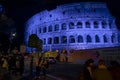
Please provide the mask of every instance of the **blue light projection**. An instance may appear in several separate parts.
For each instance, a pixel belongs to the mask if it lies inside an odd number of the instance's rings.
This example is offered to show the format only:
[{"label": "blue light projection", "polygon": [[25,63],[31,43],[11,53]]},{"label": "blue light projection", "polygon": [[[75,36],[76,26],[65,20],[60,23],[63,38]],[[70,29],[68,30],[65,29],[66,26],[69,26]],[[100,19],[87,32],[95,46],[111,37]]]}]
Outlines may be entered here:
[{"label": "blue light projection", "polygon": [[[25,26],[26,26],[25,31],[25,40],[26,46],[28,43],[28,39],[31,34],[37,34],[39,38],[43,40],[43,49],[44,51],[53,50],[60,50],[60,51],[64,49],[68,50],[68,51],[72,49],[76,50],[83,49],[91,49],[98,48],[111,47],[120,46],[120,32],[117,28],[115,23],[115,19],[110,13],[106,5],[106,3],[102,2],[78,2],[80,3],[75,3],[67,4],[59,6],[55,9],[50,11],[45,10],[41,12],[36,14],[29,19],[26,23]],[[28,46],[27,49],[28,53],[30,50],[30,49]]]}]

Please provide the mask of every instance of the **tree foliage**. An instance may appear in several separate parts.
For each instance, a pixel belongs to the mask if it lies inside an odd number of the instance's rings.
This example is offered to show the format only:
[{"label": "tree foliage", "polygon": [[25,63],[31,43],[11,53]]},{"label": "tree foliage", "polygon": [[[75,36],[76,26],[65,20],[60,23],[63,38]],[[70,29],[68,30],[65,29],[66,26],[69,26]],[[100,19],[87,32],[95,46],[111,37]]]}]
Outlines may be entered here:
[{"label": "tree foliage", "polygon": [[37,48],[39,40],[39,38],[36,34],[32,34],[29,36],[28,45],[29,47],[33,48]]}]

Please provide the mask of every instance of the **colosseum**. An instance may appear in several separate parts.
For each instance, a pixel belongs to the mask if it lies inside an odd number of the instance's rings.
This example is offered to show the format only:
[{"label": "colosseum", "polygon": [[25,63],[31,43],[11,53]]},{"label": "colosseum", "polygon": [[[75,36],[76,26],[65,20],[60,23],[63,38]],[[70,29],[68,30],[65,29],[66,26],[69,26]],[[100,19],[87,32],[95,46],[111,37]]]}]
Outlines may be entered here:
[{"label": "colosseum", "polygon": [[[120,32],[117,28],[116,24],[115,23],[115,17],[112,16],[105,2],[80,2],[78,3],[73,3],[61,5],[56,7],[56,9],[50,10],[45,10],[38,13],[33,16],[26,22],[25,27],[26,25],[25,32],[25,40],[26,46],[28,43],[28,39],[31,34],[37,34],[39,38],[43,40],[43,50],[46,51],[52,50],[50,51],[58,50],[60,51],[64,49],[65,50],[69,51],[72,50],[76,50],[91,49],[98,48],[111,47],[120,46]],[[27,47],[27,51],[31,50],[29,49],[31,48]]]}]

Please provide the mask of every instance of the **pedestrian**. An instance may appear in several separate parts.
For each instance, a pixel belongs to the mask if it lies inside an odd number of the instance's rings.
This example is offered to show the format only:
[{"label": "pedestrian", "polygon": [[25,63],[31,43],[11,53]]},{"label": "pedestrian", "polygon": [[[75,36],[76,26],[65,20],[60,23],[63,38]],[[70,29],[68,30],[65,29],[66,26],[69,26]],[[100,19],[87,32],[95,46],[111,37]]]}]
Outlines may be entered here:
[{"label": "pedestrian", "polygon": [[16,75],[16,56],[12,56],[11,62],[8,63],[12,66],[11,70],[12,68],[11,73],[15,75]]},{"label": "pedestrian", "polygon": [[15,67],[16,71],[15,75],[19,74],[20,68],[20,57],[16,57],[16,69]]},{"label": "pedestrian", "polygon": [[8,68],[8,63],[6,57],[3,57],[2,60],[3,64],[2,65],[2,69],[7,70]]},{"label": "pedestrian", "polygon": [[111,61],[111,65],[110,69],[109,69],[112,75],[112,79],[115,80],[120,80],[120,64],[116,61]]},{"label": "pedestrian", "polygon": [[93,75],[93,79],[96,80],[112,80],[112,76],[111,76],[110,72],[107,67],[104,60],[99,60],[98,65],[98,67],[94,70]]},{"label": "pedestrian", "polygon": [[80,76],[80,80],[93,80],[93,72],[94,60],[93,59],[89,59],[85,62],[84,67],[84,69]]},{"label": "pedestrian", "polygon": [[61,61],[64,62],[68,62],[67,51],[65,50],[63,50],[60,56],[61,57]]},{"label": "pedestrian", "polygon": [[8,69],[9,73],[12,73],[12,67],[14,63],[13,62],[12,56],[9,56],[8,59]]},{"label": "pedestrian", "polygon": [[36,59],[36,77],[34,78],[40,78],[41,76],[41,72],[42,74],[42,76],[45,80],[46,76],[46,70],[48,67],[48,63],[46,59],[45,58],[45,57],[42,58],[41,56],[38,61],[38,59]]},{"label": "pedestrian", "polygon": [[19,61],[19,67],[20,65],[19,70],[21,76],[22,76],[24,72],[24,57],[25,56],[21,55]]},{"label": "pedestrian", "polygon": [[3,59],[2,61],[3,57],[4,56],[0,55],[0,70],[1,70],[3,63]]},{"label": "pedestrian", "polygon": [[44,56],[43,58],[39,64],[40,73],[41,71],[42,73],[42,77],[45,78],[46,78],[46,71],[48,64],[47,66],[47,61]]},{"label": "pedestrian", "polygon": [[56,57],[57,62],[60,62],[60,54],[58,53]]},{"label": "pedestrian", "polygon": [[40,74],[40,69],[39,65],[42,59],[42,57],[38,58],[37,57],[35,61],[36,71],[36,77],[34,78],[38,78]]}]

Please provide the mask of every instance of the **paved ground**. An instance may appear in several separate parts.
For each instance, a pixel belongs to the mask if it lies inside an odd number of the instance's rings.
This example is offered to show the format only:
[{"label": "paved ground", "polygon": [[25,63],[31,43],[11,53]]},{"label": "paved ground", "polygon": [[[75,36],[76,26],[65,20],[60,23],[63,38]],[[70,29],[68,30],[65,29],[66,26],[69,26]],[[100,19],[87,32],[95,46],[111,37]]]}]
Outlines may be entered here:
[{"label": "paved ground", "polygon": [[51,67],[49,68],[52,68],[48,70],[48,72],[49,74],[49,70],[51,70],[54,72],[52,72],[50,71],[51,76],[52,75],[60,78],[63,80],[78,80],[78,78],[83,69],[83,66],[82,66],[78,64],[66,63],[59,63],[61,64],[51,65]]},{"label": "paved ground", "polygon": [[[50,65],[48,69],[47,70],[47,75],[46,80],[78,80],[78,76],[80,75],[80,71],[81,72],[83,67],[82,66],[78,64],[68,63],[57,63],[59,64],[54,64]],[[25,68],[24,75],[22,76],[10,74],[12,75],[9,74],[6,74],[6,71],[0,71],[0,80],[33,80],[35,79],[31,79],[29,75],[30,69],[30,62],[31,61],[27,60],[25,62]],[[33,66],[33,76],[34,78],[35,70],[35,66]],[[1,79],[2,77],[7,78],[5,79]],[[41,80],[45,80],[43,79],[38,79]],[[3,75],[4,74],[6,75]]]},{"label": "paved ground", "polygon": [[[32,79],[31,77],[30,77],[28,73],[21,76],[19,75],[11,74],[4,72],[1,71],[0,74],[0,80],[36,80],[34,74]],[[39,77],[41,78],[37,80],[63,80],[59,78],[51,75],[49,74],[48,73],[46,79],[44,79],[43,76]]]}]

